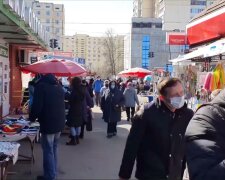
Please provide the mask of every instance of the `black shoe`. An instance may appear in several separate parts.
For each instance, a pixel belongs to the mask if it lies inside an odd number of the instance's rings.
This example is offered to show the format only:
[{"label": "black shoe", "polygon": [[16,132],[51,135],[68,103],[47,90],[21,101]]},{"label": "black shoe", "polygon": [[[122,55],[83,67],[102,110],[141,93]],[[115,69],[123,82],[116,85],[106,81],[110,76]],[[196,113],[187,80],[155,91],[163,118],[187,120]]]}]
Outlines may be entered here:
[{"label": "black shoe", "polygon": [[75,137],[72,136],[70,141],[65,143],[67,144],[65,145],[77,145],[77,143]]},{"label": "black shoe", "polygon": [[79,138],[82,139],[84,138],[84,135],[79,135]]},{"label": "black shoe", "polygon": [[107,135],[107,138],[112,138],[114,136],[110,134],[111,135]]},{"label": "black shoe", "polygon": [[128,123],[130,120],[130,118],[127,118]]},{"label": "black shoe", "polygon": [[37,176],[37,178],[35,179],[40,180],[45,180],[44,176]]},{"label": "black shoe", "polygon": [[113,136],[116,136],[117,135],[116,131],[114,134],[113,132]]},{"label": "black shoe", "polygon": [[79,137],[80,136],[76,136],[76,140],[75,138],[76,144],[80,144]]}]

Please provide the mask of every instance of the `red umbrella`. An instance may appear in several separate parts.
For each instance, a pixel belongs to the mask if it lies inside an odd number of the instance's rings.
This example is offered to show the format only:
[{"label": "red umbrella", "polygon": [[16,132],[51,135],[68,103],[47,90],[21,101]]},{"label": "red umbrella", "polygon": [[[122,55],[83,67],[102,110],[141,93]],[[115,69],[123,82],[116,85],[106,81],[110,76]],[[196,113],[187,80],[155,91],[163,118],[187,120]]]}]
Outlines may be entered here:
[{"label": "red umbrella", "polygon": [[153,72],[146,69],[140,68],[131,68],[131,69],[120,72],[118,75],[122,77],[130,77],[128,76],[132,77],[136,77],[143,78],[147,75],[151,75],[152,73]]},{"label": "red umbrella", "polygon": [[85,74],[87,72],[85,68],[78,64],[72,61],[66,60],[53,59],[49,60],[43,60],[33,64],[21,67],[21,70],[26,73],[29,72],[36,74],[49,74],[49,73],[53,74],[57,76],[61,76],[65,77],[72,76],[81,76]]}]

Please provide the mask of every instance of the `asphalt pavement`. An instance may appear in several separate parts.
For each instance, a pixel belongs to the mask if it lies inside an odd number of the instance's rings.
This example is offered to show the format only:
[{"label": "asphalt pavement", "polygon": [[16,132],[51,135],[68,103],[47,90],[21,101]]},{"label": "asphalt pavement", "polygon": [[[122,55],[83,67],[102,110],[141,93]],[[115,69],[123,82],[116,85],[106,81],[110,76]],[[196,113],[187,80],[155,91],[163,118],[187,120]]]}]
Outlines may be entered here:
[{"label": "asphalt pavement", "polygon": [[[80,144],[75,146],[69,146],[65,145],[69,139],[67,134],[62,134],[59,144],[59,151],[58,155],[59,159],[59,172],[58,179],[64,180],[81,179],[118,179],[118,174],[120,165],[127,136],[131,127],[130,123],[126,121],[125,113],[123,113],[123,119],[118,125],[118,135],[110,139],[106,138],[106,134],[107,124],[101,119],[102,115],[99,107],[95,107],[93,110],[94,113],[93,130],[92,132],[85,132],[85,136],[83,140],[81,140]],[[17,162],[15,166],[11,167],[10,170],[16,172],[16,174],[10,175],[9,174],[8,179],[19,180],[31,180],[36,179],[36,176],[42,174],[42,153],[40,144],[35,144],[35,155],[36,159],[35,163],[32,168],[32,172],[30,173],[31,168],[29,162]],[[21,142],[20,153],[29,155],[29,146],[27,142]]]},{"label": "asphalt pavement", "polygon": [[[62,134],[59,143],[59,154],[58,152],[59,170],[58,179],[62,180],[85,179],[105,179],[118,179],[118,174],[125,145],[127,136],[129,132],[131,125],[126,120],[125,112],[123,112],[122,117],[122,121],[118,125],[118,132],[117,136],[110,139],[106,138],[106,134],[107,124],[101,119],[102,115],[101,111],[99,107],[94,107],[93,110],[94,114],[93,127],[93,132],[85,132],[85,136],[83,140],[81,140],[80,144],[75,146],[69,146],[65,145],[69,139],[67,134]],[[42,175],[42,154],[41,147],[38,142],[35,146],[35,164],[31,166],[30,162],[17,162],[15,166],[10,167],[9,171],[14,172],[6,178],[12,180],[35,180],[37,175]],[[28,142],[21,142],[20,153],[28,155],[30,154],[30,150]],[[147,98],[140,98],[141,102],[143,103],[147,102]],[[135,179],[133,172],[132,179]],[[135,167],[133,171],[135,171]]]}]

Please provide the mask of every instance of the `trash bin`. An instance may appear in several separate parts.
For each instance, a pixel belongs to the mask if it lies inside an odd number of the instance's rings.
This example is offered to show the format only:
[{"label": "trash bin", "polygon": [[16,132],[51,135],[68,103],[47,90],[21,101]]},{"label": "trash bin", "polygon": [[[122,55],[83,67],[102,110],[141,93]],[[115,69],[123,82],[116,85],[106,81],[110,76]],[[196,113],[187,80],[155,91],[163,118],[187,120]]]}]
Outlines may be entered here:
[{"label": "trash bin", "polygon": [[153,96],[148,96],[148,102],[151,103],[149,102],[153,101]]}]

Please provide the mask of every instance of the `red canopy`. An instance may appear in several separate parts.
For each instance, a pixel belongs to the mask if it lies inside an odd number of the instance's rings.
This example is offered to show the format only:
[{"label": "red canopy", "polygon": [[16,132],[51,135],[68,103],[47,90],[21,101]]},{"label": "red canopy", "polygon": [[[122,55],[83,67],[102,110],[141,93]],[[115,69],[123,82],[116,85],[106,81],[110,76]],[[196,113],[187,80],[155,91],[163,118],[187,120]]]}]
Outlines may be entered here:
[{"label": "red canopy", "polygon": [[88,72],[86,70],[86,69],[80,65],[72,61],[68,60],[50,59],[52,60],[43,60],[33,64],[21,67],[21,70],[26,73],[29,72],[36,74],[40,73],[41,74],[49,74],[49,73],[53,74],[57,76],[66,76],[64,77],[73,76],[81,76]]},{"label": "red canopy", "polygon": [[132,77],[136,77],[143,78],[147,75],[151,75],[152,73],[153,72],[146,69],[140,68],[131,68],[131,69],[120,72],[118,75],[122,77],[130,77],[128,76]]}]

